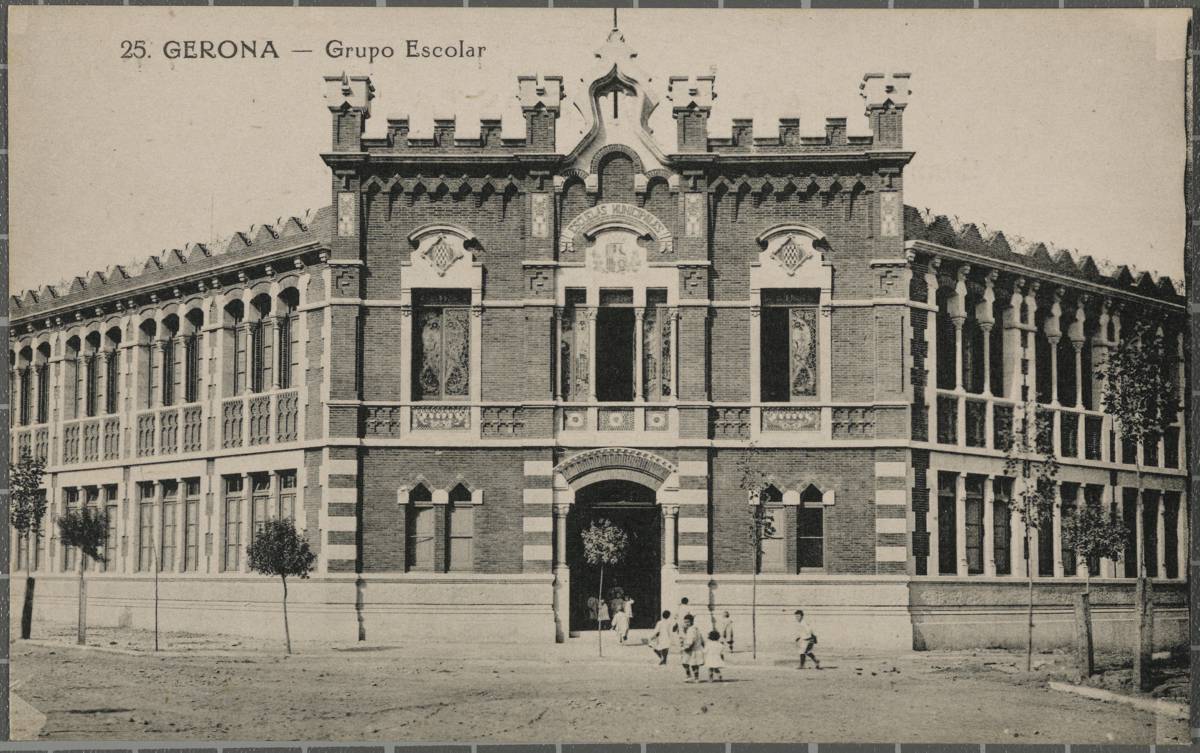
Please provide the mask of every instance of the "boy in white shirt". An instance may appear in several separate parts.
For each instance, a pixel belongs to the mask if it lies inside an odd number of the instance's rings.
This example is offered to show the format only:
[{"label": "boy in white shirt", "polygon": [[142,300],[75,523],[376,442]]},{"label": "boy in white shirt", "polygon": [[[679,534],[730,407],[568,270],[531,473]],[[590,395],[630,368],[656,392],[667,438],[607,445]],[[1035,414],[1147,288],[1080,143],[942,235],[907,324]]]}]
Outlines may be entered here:
[{"label": "boy in white shirt", "polygon": [[820,670],[820,663],[812,650],[817,641],[817,637],[810,624],[805,620],[803,610],[798,609],[794,613],[798,626],[798,632],[795,641],[801,648],[800,662],[798,669],[805,669],[806,658],[811,658],[816,669]]}]

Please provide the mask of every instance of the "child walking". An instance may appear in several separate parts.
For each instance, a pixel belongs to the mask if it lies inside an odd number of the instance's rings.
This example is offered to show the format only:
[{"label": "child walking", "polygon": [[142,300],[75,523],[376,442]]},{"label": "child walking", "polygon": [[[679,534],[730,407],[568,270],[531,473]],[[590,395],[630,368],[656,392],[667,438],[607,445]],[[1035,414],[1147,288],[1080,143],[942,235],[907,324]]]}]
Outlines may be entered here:
[{"label": "child walking", "polygon": [[699,630],[695,627],[693,615],[688,614],[683,619],[680,642],[681,654],[681,662],[685,670],[686,682],[700,681],[699,670],[704,660],[704,641]]},{"label": "child walking", "polygon": [[668,609],[662,612],[662,618],[656,623],[653,635],[651,637],[651,645],[659,659],[659,665],[666,665],[672,641],[676,639],[677,627],[675,622],[671,618],[671,613]]},{"label": "child walking", "polygon": [[721,639],[721,634],[716,630],[712,630],[708,635],[708,640],[704,649],[704,664],[708,670],[708,678],[710,682],[717,681],[723,681],[721,670],[724,666],[724,656],[725,646]]},{"label": "child walking", "polygon": [[720,637],[722,644],[723,642],[731,654],[734,650],[734,627],[729,611],[724,611],[722,620],[719,625],[721,633]]},{"label": "child walking", "polygon": [[801,648],[798,669],[805,669],[806,658],[811,658],[816,669],[821,670],[819,661],[813,652],[813,648],[817,642],[817,637],[811,626],[805,619],[803,610],[798,609],[794,613],[798,626],[796,642]]}]

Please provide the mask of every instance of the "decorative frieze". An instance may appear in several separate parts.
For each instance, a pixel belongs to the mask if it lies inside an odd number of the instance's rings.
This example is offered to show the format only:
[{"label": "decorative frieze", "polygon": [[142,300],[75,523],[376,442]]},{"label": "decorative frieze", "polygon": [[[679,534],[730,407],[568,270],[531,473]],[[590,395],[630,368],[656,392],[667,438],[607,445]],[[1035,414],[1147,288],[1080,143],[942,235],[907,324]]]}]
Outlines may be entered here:
[{"label": "decorative frieze", "polygon": [[821,424],[821,408],[762,408],[761,431],[783,431],[794,432],[819,431]]},{"label": "decorative frieze", "polygon": [[435,431],[458,430],[470,429],[471,423],[470,409],[465,406],[439,406],[425,407],[412,407],[411,414],[411,426],[414,431],[429,430]]},{"label": "decorative frieze", "polygon": [[634,411],[630,408],[603,408],[598,410],[598,430],[605,431],[629,431],[634,429]]},{"label": "decorative frieze", "polygon": [[297,391],[290,391],[276,394],[276,442],[288,442],[297,440],[298,430],[297,426],[299,410],[298,409],[299,399]]},{"label": "decorative frieze", "polygon": [[401,408],[393,406],[369,406],[365,408],[364,429],[366,436],[373,437],[398,437],[402,433],[403,427]]},{"label": "decorative frieze", "polygon": [[750,435],[750,408],[741,408],[718,407],[711,409],[710,415],[712,438],[717,439],[748,439]]},{"label": "decorative frieze", "polygon": [[242,446],[243,415],[243,402],[241,398],[224,401],[222,408],[222,447],[227,449]]},{"label": "decorative frieze", "polygon": [[834,439],[872,438],[875,434],[875,413],[873,408],[859,408],[837,407],[832,410],[832,431]]},{"label": "decorative frieze", "polygon": [[182,412],[183,417],[182,452],[197,452],[203,449],[202,431],[203,425],[203,413],[200,405],[192,405],[184,408]]},{"label": "decorative frieze", "polygon": [[248,407],[249,425],[249,444],[253,446],[267,444],[270,440],[270,398],[266,396],[257,396],[250,399]]},{"label": "decorative frieze", "polygon": [[645,414],[645,430],[650,431],[667,431],[669,427],[669,410],[665,409],[646,409]]},{"label": "decorative frieze", "polygon": [[480,429],[482,437],[515,437],[521,435],[524,425],[524,412],[520,406],[486,406],[481,409]]},{"label": "decorative frieze", "polygon": [[568,408],[562,410],[562,425],[564,430],[582,430],[586,428],[587,424],[587,409],[574,409]]}]

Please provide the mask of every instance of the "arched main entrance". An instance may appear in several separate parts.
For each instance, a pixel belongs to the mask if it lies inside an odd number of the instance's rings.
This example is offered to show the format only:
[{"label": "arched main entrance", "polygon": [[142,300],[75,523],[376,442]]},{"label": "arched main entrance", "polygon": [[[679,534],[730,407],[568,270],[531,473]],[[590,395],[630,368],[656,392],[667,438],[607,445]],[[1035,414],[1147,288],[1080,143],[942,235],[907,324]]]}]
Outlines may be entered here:
[{"label": "arched main entrance", "polygon": [[630,540],[624,562],[604,569],[603,598],[610,603],[620,596],[634,601],[632,628],[652,628],[660,610],[661,578],[661,517],[655,490],[636,482],[623,479],[598,480],[577,490],[567,521],[567,538],[566,557],[571,576],[569,600],[569,629],[572,633],[596,629],[596,618],[588,599],[600,598],[600,570],[586,562],[581,533],[594,521],[606,519],[624,530]]}]

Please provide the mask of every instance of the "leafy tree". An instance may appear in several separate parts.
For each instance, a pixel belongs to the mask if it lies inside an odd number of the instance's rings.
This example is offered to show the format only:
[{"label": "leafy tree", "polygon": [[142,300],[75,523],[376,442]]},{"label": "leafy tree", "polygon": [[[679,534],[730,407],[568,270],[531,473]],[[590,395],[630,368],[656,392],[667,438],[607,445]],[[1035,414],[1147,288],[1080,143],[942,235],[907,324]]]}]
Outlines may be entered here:
[{"label": "leafy tree", "polygon": [[60,541],[63,546],[74,547],[79,550],[79,580],[77,644],[86,645],[86,588],[85,575],[88,559],[100,562],[107,562],[106,554],[102,549],[106,538],[107,518],[105,512],[82,509],[70,509],[57,519]]},{"label": "leafy tree", "polygon": [[282,587],[282,601],[286,648],[288,654],[292,654],[287,608],[287,578],[291,576],[307,579],[316,559],[307,542],[297,531],[290,517],[268,520],[255,534],[247,550],[249,567],[264,575],[281,577]]},{"label": "leafy tree", "polygon": [[1015,479],[1011,503],[1019,514],[1022,524],[1028,591],[1026,671],[1031,671],[1033,646],[1034,567],[1038,553],[1030,550],[1031,531],[1050,529],[1056,497],[1056,489],[1059,467],[1053,444],[1053,414],[1038,411],[1031,401],[1024,405],[1014,419],[1011,432],[1005,438],[1005,474]]},{"label": "leafy tree", "polygon": [[1098,505],[1084,503],[1063,519],[1062,526],[1063,548],[1076,554],[1077,562],[1082,564],[1085,574],[1085,595],[1077,605],[1077,641],[1077,662],[1081,678],[1090,677],[1094,669],[1094,646],[1090,613],[1090,606],[1087,596],[1090,592],[1091,562],[1100,559],[1114,560],[1120,557],[1125,547],[1128,531],[1123,521],[1113,509],[1106,511]]},{"label": "leafy tree", "polygon": [[750,518],[748,530],[754,558],[752,577],[752,604],[751,619],[752,657],[757,658],[757,577],[761,570],[764,553],[765,541],[776,536],[776,530],[773,515],[767,506],[767,491],[771,484],[762,468],[757,447],[752,442],[738,462],[741,487],[748,495]]},{"label": "leafy tree", "polygon": [[[1144,321],[1137,321],[1128,337],[1123,335],[1104,363],[1095,370],[1103,382],[1102,400],[1104,412],[1111,416],[1123,440],[1134,444],[1138,501],[1142,499],[1142,449],[1148,442],[1155,442],[1176,419],[1179,408],[1179,391],[1175,381],[1177,369],[1173,354],[1166,346],[1166,341],[1157,328]],[[1145,558],[1138,547],[1138,575],[1145,577]]]},{"label": "leafy tree", "polygon": [[[604,567],[617,565],[625,558],[629,545],[629,537],[625,531],[607,519],[593,520],[581,534],[585,559],[590,566],[599,567],[599,579],[598,602],[603,602]],[[598,653],[603,656],[603,632],[600,628],[599,603],[597,610]]]},{"label": "leafy tree", "polygon": [[1102,559],[1116,560],[1122,556],[1128,536],[1128,530],[1123,521],[1113,509],[1106,511],[1097,505],[1083,504],[1062,519],[1062,530],[1063,548],[1075,553],[1085,572],[1085,591],[1090,594],[1091,561]]},{"label": "leafy tree", "polygon": [[19,462],[9,468],[10,522],[17,534],[25,543],[27,577],[21,621],[21,639],[31,638],[35,584],[33,573],[34,554],[38,548],[47,509],[47,499],[42,484],[45,466],[45,460],[23,451]]}]

